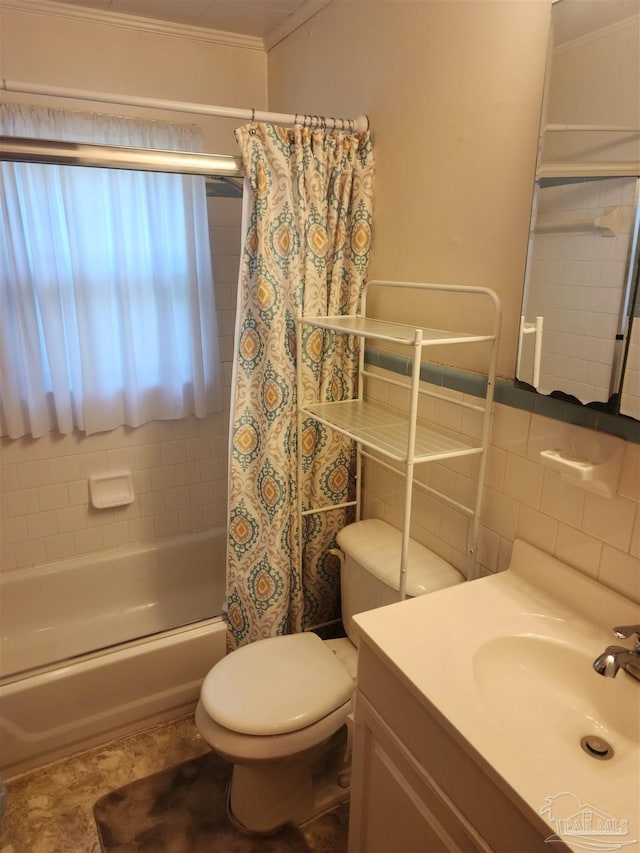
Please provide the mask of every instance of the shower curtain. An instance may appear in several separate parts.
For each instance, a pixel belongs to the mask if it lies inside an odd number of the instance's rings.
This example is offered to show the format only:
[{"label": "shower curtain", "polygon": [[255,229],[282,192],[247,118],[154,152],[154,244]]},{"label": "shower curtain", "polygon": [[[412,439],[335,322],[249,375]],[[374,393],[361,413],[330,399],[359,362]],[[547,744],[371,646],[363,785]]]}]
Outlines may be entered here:
[{"label": "shower curtain", "polygon": [[296,317],[356,313],[367,268],[371,240],[373,156],[369,135],[298,127],[290,129],[254,123],[236,130],[250,190],[249,212],[239,284],[235,374],[232,407],[227,569],[228,641],[229,650],[254,640],[299,631],[339,616],[339,562],[329,553],[338,531],[350,518],[348,509],[306,515],[302,531],[298,530],[297,500],[300,491],[304,508],[343,502],[353,495],[354,450],[351,441],[315,423],[305,421],[301,433],[302,482],[298,482],[297,451],[297,396],[327,401],[351,398],[356,391],[357,342],[317,330],[305,334],[302,344],[302,388],[296,388]]}]

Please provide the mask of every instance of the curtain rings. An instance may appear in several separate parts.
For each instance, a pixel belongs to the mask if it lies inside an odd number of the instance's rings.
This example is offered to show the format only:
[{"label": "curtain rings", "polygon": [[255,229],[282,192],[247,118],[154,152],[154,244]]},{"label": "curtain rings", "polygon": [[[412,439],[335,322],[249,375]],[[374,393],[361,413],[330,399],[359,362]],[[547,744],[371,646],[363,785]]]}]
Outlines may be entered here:
[{"label": "curtain rings", "polygon": [[[297,112],[294,117],[294,123],[296,124],[300,123],[303,128],[308,128],[312,130],[321,129],[326,130],[328,126],[328,119],[324,116],[320,116],[309,114],[298,115]],[[332,127],[336,128],[338,119],[334,118]],[[339,119],[341,123],[341,128],[344,129],[344,119]]]},{"label": "curtain rings", "polygon": [[[309,114],[302,114],[294,113],[293,125],[312,130],[320,129],[326,131],[329,127],[333,130],[337,131],[355,133],[355,120],[340,117],[329,119],[325,116],[320,116]],[[252,107],[251,111],[250,124],[251,124],[250,133],[255,134],[256,130],[256,109]]]}]

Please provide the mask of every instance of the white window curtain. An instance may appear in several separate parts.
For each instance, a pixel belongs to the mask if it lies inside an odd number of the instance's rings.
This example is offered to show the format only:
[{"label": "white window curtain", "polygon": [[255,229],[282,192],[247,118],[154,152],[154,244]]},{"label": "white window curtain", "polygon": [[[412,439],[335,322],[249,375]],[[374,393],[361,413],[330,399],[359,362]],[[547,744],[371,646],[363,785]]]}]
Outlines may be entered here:
[{"label": "white window curtain", "polygon": [[[220,408],[220,366],[205,188],[202,177],[69,166],[39,165],[5,162],[0,164],[0,432],[12,438],[78,429],[88,434],[160,419],[177,419],[192,413],[201,418]],[[199,130],[192,126],[17,105],[0,105],[0,134],[57,139],[176,150],[201,150]]]}]

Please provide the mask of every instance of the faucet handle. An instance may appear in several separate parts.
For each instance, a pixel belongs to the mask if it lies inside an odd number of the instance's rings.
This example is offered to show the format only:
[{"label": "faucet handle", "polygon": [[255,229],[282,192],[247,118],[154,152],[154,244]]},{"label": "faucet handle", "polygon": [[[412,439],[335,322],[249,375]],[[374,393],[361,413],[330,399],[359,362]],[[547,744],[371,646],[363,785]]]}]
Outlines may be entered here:
[{"label": "faucet handle", "polygon": [[630,625],[626,626],[620,626],[612,628],[615,636],[621,639],[626,639],[636,634],[636,643],[640,645],[640,625]]}]

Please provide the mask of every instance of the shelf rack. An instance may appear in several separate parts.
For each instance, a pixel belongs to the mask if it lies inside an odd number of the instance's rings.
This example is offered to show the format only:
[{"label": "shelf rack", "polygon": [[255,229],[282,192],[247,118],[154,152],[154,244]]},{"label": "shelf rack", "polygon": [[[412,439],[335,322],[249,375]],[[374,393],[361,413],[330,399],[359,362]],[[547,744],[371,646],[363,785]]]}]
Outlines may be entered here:
[{"label": "shelf rack", "polygon": [[[357,447],[356,480],[356,499],[338,506],[356,506],[356,516],[360,519],[362,459],[370,459],[404,477],[405,483],[399,587],[400,599],[405,598],[409,531],[413,488],[419,488],[455,507],[471,518],[466,548],[470,563],[467,574],[469,579],[476,577],[476,559],[478,531],[492,414],[498,339],[501,319],[500,301],[494,291],[481,287],[381,280],[372,280],[364,287],[360,315],[303,317],[298,319],[298,387],[302,388],[302,329],[303,325],[360,338],[358,395],[356,399],[333,402],[300,401],[298,408],[298,448],[304,420],[310,418],[352,439]],[[367,298],[373,288],[416,290],[426,293],[457,294],[462,298],[473,294],[491,302],[491,332],[449,331],[398,323],[366,316]],[[487,380],[485,396],[477,403],[440,394],[420,386],[420,370],[424,352],[433,346],[462,345],[484,343],[488,345],[486,370]],[[480,460],[475,499],[472,505],[467,505],[414,479],[415,465],[478,454]],[[448,434],[446,430],[436,425],[418,422],[418,404],[421,396],[433,397],[482,414],[481,437],[476,440]],[[373,373],[365,368],[365,345],[368,340],[404,347],[411,352],[411,369],[405,381]],[[364,382],[366,378],[408,390],[410,399],[408,412],[404,413],[365,399]],[[337,509],[338,505],[304,508],[299,497],[299,522],[301,531],[303,516]],[[301,455],[299,451],[298,472],[302,476]]]}]

